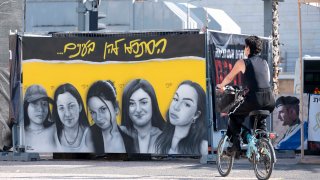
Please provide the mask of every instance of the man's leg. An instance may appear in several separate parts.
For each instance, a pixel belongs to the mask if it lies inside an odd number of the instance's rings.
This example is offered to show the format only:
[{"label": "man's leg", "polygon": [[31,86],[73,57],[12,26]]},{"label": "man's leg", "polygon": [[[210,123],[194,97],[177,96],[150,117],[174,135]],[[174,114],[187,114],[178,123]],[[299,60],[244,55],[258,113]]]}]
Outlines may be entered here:
[{"label": "man's leg", "polygon": [[240,145],[240,140],[241,126],[237,121],[237,119],[230,118],[230,121],[229,128],[232,135],[232,144],[233,142],[232,150],[235,151],[239,151],[241,150]]},{"label": "man's leg", "polygon": [[246,100],[236,109],[234,113],[229,116],[230,118],[229,128],[231,133],[234,138],[232,139],[233,145],[232,149],[236,151],[240,151],[241,150],[240,143],[240,137],[242,125],[245,119],[245,117],[247,117],[252,110],[256,108],[256,106],[253,102],[252,97],[250,98],[246,98]]},{"label": "man's leg", "polygon": [[230,119],[228,129],[229,129],[231,134],[232,134],[232,142],[233,144],[230,150],[232,152],[240,152],[241,149],[240,144],[240,136],[242,124],[244,120],[244,117],[239,115],[230,115]]},{"label": "man's leg", "polygon": [[[267,132],[267,124],[266,119],[261,119],[263,120],[258,121],[257,125],[257,129],[260,129],[264,131],[264,132]],[[265,133],[264,134],[263,132],[262,137],[267,138],[267,134]]]}]

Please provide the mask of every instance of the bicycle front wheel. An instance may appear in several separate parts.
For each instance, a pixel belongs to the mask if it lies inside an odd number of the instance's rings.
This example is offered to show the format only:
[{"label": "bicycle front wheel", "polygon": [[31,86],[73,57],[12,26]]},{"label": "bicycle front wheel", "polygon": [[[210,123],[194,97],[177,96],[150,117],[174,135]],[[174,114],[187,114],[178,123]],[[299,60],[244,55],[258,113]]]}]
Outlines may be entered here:
[{"label": "bicycle front wheel", "polygon": [[227,147],[230,147],[230,140],[228,136],[226,135],[224,135],[221,139],[218,146],[217,153],[217,167],[220,175],[224,177],[228,175],[230,173],[233,166],[233,165],[235,154],[231,155],[231,156],[227,154]]},{"label": "bicycle front wheel", "polygon": [[269,179],[272,173],[275,161],[274,158],[275,157],[274,152],[275,154],[272,144],[267,139],[261,138],[263,139],[259,139],[256,145],[257,147],[258,153],[258,157],[255,153],[254,158],[254,169],[256,177],[260,180],[262,180]]}]

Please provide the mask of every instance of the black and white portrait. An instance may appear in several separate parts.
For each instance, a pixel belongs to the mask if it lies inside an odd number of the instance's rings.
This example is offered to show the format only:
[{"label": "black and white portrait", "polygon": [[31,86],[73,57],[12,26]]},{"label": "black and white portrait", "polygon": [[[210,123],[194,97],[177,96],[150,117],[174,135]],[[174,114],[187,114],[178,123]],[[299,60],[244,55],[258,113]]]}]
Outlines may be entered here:
[{"label": "black and white portrait", "polygon": [[110,81],[101,81],[101,80],[93,83],[90,87],[87,94],[87,103],[88,111],[95,124],[91,125],[92,136],[92,140],[94,144],[96,154],[97,153],[135,153],[134,149],[133,140],[130,136],[122,132],[120,128],[117,123],[117,117],[119,114],[119,106],[116,97],[117,93],[114,84]]},{"label": "black and white portrait", "polygon": [[56,127],[52,119],[49,104],[54,102],[47,94],[46,90],[42,86],[38,85],[32,85],[27,88],[24,97],[23,109],[24,111],[24,118],[25,140],[26,150],[36,152],[50,152],[55,151],[54,132],[55,134]]},{"label": "black and white portrait", "polygon": [[157,152],[163,154],[207,154],[208,152],[207,130],[206,121],[206,95],[202,87],[198,84],[194,82],[190,81],[183,81],[178,87],[174,95],[167,113],[167,122],[162,134],[158,138],[156,142]]},{"label": "black and white portrait", "polygon": [[127,84],[123,92],[122,99],[122,119],[121,123],[123,131],[125,132],[133,138],[136,151],[139,153],[155,153],[155,142],[158,137],[161,133],[165,122],[160,112],[158,103],[155,91],[151,84],[147,81],[143,79],[134,79]]},{"label": "black and white portrait", "polygon": [[84,105],[81,97],[78,91],[73,85],[67,83],[59,86],[56,90],[54,94],[54,98],[53,117],[56,123],[57,131],[55,137],[57,148],[59,152],[93,152],[94,150],[93,144],[91,138],[92,135],[89,126],[89,122],[86,114],[84,109]]}]

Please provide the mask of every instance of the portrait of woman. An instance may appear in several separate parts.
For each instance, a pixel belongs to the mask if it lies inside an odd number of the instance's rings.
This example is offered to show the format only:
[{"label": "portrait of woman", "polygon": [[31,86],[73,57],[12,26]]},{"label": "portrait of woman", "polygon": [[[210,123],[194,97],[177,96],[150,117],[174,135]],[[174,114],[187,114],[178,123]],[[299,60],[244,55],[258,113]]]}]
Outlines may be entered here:
[{"label": "portrait of woman", "polygon": [[95,149],[95,152],[99,154],[104,153],[134,153],[133,139],[122,131],[116,122],[116,118],[119,113],[119,108],[118,103],[116,99],[116,90],[113,83],[110,81],[103,81],[99,80],[92,84],[88,91],[87,96],[87,103],[88,111],[92,118],[95,123],[91,128],[93,141]]},{"label": "portrait of woman", "polygon": [[50,110],[49,103],[53,103],[52,99],[48,97],[46,90],[42,86],[38,85],[32,85],[27,88],[25,93],[23,106],[24,114],[25,143],[27,151],[40,152],[53,152],[55,149],[54,135],[55,131],[55,127],[54,123],[51,118],[51,114]]},{"label": "portrait of woman", "polygon": [[157,99],[156,94],[152,86],[148,81],[141,79],[136,79],[129,82],[124,89],[122,97],[122,117],[121,126],[122,130],[133,138],[135,147],[138,153],[155,153],[155,142],[157,138],[161,133],[165,123],[163,118],[160,112]]},{"label": "portrait of woman", "polygon": [[203,155],[208,153],[207,129],[206,122],[206,96],[204,91],[202,87],[198,84],[194,82],[190,81],[183,81],[178,87],[175,93],[167,113],[167,122],[162,134],[157,138],[156,144],[157,152],[161,154],[199,154]]},{"label": "portrait of woman", "polygon": [[93,144],[91,140],[92,135],[90,130],[89,125],[88,119],[85,112],[83,102],[79,93],[73,85],[67,83],[59,86],[56,90],[54,94],[54,99],[55,103],[53,109],[53,117],[55,120],[57,129],[57,133],[55,134],[55,138],[59,153],[60,152],[94,152]]}]

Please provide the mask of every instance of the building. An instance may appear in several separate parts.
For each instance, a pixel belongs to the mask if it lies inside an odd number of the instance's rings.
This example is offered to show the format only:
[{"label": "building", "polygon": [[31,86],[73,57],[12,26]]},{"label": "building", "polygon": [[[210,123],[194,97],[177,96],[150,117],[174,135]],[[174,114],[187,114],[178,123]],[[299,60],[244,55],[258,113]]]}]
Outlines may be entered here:
[{"label": "building", "polygon": [[[99,9],[99,23],[98,27],[104,31],[155,30],[200,29],[205,26],[217,30],[230,33],[254,34],[261,36],[267,36],[271,35],[271,11],[270,6],[271,0],[249,0],[245,1],[231,0],[227,1],[211,0],[133,0],[102,0]],[[26,32],[34,32],[78,31],[78,11],[81,10],[78,0],[26,0],[25,17],[25,26],[23,26],[23,1],[6,1],[2,0],[0,11],[2,13],[0,17],[0,23],[4,25],[0,27],[0,37],[1,49],[8,49],[7,36],[10,29],[21,31],[23,27]],[[298,28],[298,6],[297,1],[285,0],[279,3],[279,8],[281,55],[281,71],[293,74],[299,53]],[[303,55],[319,56],[320,52],[320,8],[316,6],[303,5],[301,10],[302,14],[302,21]],[[0,65],[7,65],[8,52],[0,51]],[[88,30],[88,15],[86,15],[86,30]],[[4,17],[2,14],[9,15]]]},{"label": "building", "polygon": [[22,31],[23,23],[23,1],[16,1],[0,0],[0,52],[0,67],[7,67],[9,62],[9,54],[8,49],[9,51],[9,39],[8,37],[10,30],[15,31],[15,30],[20,31]]}]

